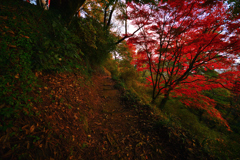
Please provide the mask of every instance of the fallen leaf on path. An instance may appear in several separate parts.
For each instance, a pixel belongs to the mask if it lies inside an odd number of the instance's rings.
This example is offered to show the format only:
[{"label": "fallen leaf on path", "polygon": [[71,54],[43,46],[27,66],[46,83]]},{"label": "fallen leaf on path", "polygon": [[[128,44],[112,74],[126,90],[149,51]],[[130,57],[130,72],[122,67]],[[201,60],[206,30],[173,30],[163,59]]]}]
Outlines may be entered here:
[{"label": "fallen leaf on path", "polygon": [[33,124],[30,128],[30,133],[32,133],[34,131],[35,127]]},{"label": "fallen leaf on path", "polygon": [[7,20],[9,18],[6,16],[0,16],[1,19]]}]

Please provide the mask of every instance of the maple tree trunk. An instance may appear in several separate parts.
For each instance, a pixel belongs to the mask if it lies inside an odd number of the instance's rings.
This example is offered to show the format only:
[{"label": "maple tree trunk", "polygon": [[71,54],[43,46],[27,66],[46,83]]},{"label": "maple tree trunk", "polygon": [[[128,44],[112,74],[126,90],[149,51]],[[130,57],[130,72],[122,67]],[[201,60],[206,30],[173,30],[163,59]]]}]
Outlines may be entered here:
[{"label": "maple tree trunk", "polygon": [[198,113],[199,119],[200,123],[202,120],[202,116],[204,112],[204,110],[199,110],[199,115]]},{"label": "maple tree trunk", "polygon": [[160,109],[163,109],[165,107],[166,103],[169,99],[169,93],[166,93],[164,96],[164,97],[161,102],[159,106]]},{"label": "maple tree trunk", "polygon": [[127,10],[126,8],[126,12],[125,15],[126,13],[125,22],[125,33],[127,36]]},{"label": "maple tree trunk", "polygon": [[156,99],[157,98],[152,98],[151,103],[152,104],[154,104]]}]

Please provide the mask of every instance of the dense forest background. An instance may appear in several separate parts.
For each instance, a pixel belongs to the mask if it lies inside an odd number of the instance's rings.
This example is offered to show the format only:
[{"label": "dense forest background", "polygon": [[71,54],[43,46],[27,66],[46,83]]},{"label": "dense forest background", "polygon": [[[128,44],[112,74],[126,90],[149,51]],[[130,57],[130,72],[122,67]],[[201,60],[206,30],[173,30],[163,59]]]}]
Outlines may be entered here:
[{"label": "dense forest background", "polygon": [[[126,107],[135,110],[141,115],[152,117],[147,119],[142,116],[138,123],[150,123],[152,133],[156,131],[158,137],[167,137],[171,145],[176,140],[176,146],[169,145],[171,149],[181,151],[198,159],[240,159],[240,66],[236,60],[239,56],[240,45],[239,32],[239,1],[225,1],[230,4],[225,6],[219,1],[213,1],[209,0],[184,2],[182,8],[177,7],[179,1],[172,2],[168,1],[160,2],[165,5],[159,7],[157,1],[125,1],[111,0],[107,1],[95,0],[51,0],[50,9],[45,11],[40,5],[33,5],[27,2],[12,0],[2,0],[0,8],[0,89],[0,159],[81,159],[81,153],[96,149],[91,147],[85,140],[91,137],[91,117],[99,112],[93,108],[102,105],[98,97],[97,91],[102,76],[111,76],[115,88],[121,92],[121,99]],[[153,159],[164,153],[164,148],[160,146],[153,146],[152,156],[135,155],[135,159]],[[127,159],[127,155],[119,152],[117,159]],[[150,141],[139,141],[136,146],[143,146]],[[106,136],[111,148],[115,148],[110,137]],[[117,30],[116,19],[123,27]],[[165,15],[166,21],[156,16]],[[176,155],[171,155],[170,158],[181,159]],[[135,25],[135,29],[129,29],[130,24]],[[103,153],[100,159],[104,159]]]}]

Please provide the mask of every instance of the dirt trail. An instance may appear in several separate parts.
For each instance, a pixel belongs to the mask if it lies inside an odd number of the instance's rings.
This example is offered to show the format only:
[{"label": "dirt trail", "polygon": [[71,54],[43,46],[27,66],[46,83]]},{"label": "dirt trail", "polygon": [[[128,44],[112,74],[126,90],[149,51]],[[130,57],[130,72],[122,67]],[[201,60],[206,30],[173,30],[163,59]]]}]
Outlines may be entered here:
[{"label": "dirt trail", "polygon": [[[150,107],[133,103],[121,97],[125,94],[113,87],[115,83],[109,76],[99,75],[93,75],[88,81],[79,75],[69,74],[57,74],[55,75],[49,75],[39,76],[41,83],[44,87],[39,89],[43,102],[38,104],[36,102],[32,110],[36,113],[40,113],[36,116],[24,116],[15,123],[15,128],[21,128],[18,133],[12,136],[4,145],[8,144],[10,146],[0,153],[0,158],[3,154],[5,159],[13,159],[18,156],[17,152],[30,155],[28,159],[49,159],[104,160],[144,160],[149,159],[153,160],[194,159],[202,159],[202,153],[198,153],[199,148],[194,147],[187,142],[183,144],[181,134],[175,128],[174,132],[170,132],[171,128],[160,125],[156,126],[154,122],[159,118],[152,114]],[[12,148],[10,144],[21,146],[13,152]],[[4,138],[9,135],[3,135]],[[38,141],[35,137],[39,137]],[[171,133],[171,138],[168,134]]]},{"label": "dirt trail", "polygon": [[171,150],[167,151],[169,147],[161,145],[166,144],[167,140],[164,134],[160,137],[150,130],[153,130],[151,118],[151,114],[149,109],[139,108],[139,106],[132,107],[128,105],[122,101],[120,91],[114,88],[114,81],[108,76],[102,76],[97,78],[99,81],[99,89],[98,93],[102,100],[102,104],[99,108],[95,108],[94,112],[98,112],[88,123],[90,131],[88,136],[87,143],[88,147],[83,149],[83,159],[125,159],[174,159],[179,156]]}]

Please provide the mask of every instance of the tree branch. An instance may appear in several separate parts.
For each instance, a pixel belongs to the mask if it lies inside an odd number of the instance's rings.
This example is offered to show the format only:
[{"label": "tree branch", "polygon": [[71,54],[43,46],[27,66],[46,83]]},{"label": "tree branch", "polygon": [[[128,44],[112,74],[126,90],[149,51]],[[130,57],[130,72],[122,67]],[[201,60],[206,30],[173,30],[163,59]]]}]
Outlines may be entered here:
[{"label": "tree branch", "polygon": [[108,22],[106,28],[107,30],[109,28],[111,21],[113,13],[118,2],[118,0],[117,0],[113,6],[111,11],[109,15]]},{"label": "tree branch", "polygon": [[146,25],[143,25],[141,26],[135,31],[130,35],[129,36],[127,35],[122,38],[116,42],[115,43],[116,45],[120,43],[127,38],[134,36],[135,33],[139,31],[139,30],[145,26]]}]

